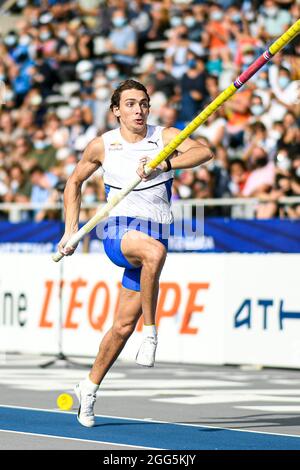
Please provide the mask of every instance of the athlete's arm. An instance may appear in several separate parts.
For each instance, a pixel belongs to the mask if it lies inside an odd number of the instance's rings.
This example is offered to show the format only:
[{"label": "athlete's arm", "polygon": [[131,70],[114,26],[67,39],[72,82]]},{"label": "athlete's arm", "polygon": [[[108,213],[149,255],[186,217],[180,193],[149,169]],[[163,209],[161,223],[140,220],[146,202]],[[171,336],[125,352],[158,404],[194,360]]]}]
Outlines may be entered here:
[{"label": "athlete's arm", "polygon": [[[191,138],[187,138],[176,148],[180,154],[173,158],[171,163],[172,169],[182,169],[193,168],[205,163],[214,158],[213,152],[211,150],[208,146],[203,144],[196,141]],[[181,131],[175,128],[171,127],[163,130],[162,134],[164,146],[165,146],[178,135]],[[164,169],[167,169],[167,163],[163,161]]]},{"label": "athlete's arm", "polygon": [[102,164],[104,157],[104,147],[103,140],[101,137],[97,137],[91,141],[86,148],[81,159],[76,166],[73,172],[67,181],[64,193],[65,223],[65,232],[58,246],[59,250],[65,255],[71,255],[76,248],[64,249],[64,246],[72,235],[78,230],[78,225],[81,201],[81,189],[83,182],[97,170]]},{"label": "athlete's arm", "polygon": [[[144,171],[144,167],[151,159],[147,157],[142,157],[140,160],[140,164],[137,170],[138,175],[145,181],[154,178],[162,172],[168,171],[172,169],[184,169],[196,167],[211,160],[214,156],[212,152],[208,146],[200,143],[190,138],[188,138],[177,147],[177,150],[181,153],[174,158],[172,157],[171,168],[168,165],[166,161],[161,162],[155,170],[149,175],[146,175]],[[178,135],[181,131],[175,128],[165,128],[162,134],[164,146],[165,146]]]}]

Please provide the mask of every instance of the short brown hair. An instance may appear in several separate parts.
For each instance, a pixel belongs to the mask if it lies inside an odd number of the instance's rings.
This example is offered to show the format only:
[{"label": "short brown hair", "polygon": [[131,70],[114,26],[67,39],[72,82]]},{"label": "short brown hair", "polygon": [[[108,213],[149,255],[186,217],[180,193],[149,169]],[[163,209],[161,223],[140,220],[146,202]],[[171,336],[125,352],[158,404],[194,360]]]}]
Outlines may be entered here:
[{"label": "short brown hair", "polygon": [[143,91],[146,94],[148,102],[148,105],[150,105],[150,98],[148,94],[147,90],[145,86],[139,82],[132,79],[128,79],[124,81],[120,83],[120,84],[115,90],[111,98],[111,101],[110,108],[112,112],[114,107],[119,107],[120,101],[121,93],[126,90],[134,89]]}]

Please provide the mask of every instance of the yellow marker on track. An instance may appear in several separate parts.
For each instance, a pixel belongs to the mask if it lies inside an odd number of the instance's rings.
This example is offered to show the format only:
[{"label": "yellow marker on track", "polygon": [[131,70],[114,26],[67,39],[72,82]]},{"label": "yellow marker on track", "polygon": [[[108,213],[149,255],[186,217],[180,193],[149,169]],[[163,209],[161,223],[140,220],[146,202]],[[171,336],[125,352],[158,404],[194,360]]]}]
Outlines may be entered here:
[{"label": "yellow marker on track", "polygon": [[59,395],[56,402],[59,409],[66,411],[72,409],[73,404],[73,400],[72,396],[66,393],[64,393]]}]

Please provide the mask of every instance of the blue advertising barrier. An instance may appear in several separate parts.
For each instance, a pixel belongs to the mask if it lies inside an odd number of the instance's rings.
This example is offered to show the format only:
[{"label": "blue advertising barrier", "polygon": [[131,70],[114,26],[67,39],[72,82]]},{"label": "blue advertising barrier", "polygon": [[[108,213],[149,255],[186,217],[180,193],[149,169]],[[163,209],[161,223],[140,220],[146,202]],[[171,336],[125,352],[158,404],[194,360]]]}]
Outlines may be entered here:
[{"label": "blue advertising barrier", "polygon": [[[204,222],[201,234],[197,228],[198,221],[194,219],[186,221],[180,225],[176,224],[171,226],[169,241],[169,252],[195,252],[228,253],[232,252],[247,253],[300,253],[300,220],[284,220],[278,219],[262,220],[207,218]],[[64,230],[63,222],[55,221],[43,221],[39,223],[30,222],[12,223],[5,221],[0,221],[0,252],[51,252],[55,250]],[[94,229],[90,234],[92,251],[102,251],[102,245],[99,241],[99,230]]]}]

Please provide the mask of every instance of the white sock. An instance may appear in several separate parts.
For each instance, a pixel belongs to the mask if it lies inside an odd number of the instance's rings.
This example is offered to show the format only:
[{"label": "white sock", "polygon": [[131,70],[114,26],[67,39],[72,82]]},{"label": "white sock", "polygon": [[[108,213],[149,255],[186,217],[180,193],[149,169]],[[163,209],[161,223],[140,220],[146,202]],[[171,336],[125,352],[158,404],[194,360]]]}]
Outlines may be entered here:
[{"label": "white sock", "polygon": [[94,394],[95,393],[96,393],[99,388],[99,385],[94,383],[90,380],[89,376],[84,380],[82,382],[82,387],[89,392]]},{"label": "white sock", "polygon": [[156,339],[157,339],[157,330],[155,325],[154,324],[152,325],[144,325],[143,328],[143,332],[145,337],[152,337]]}]

